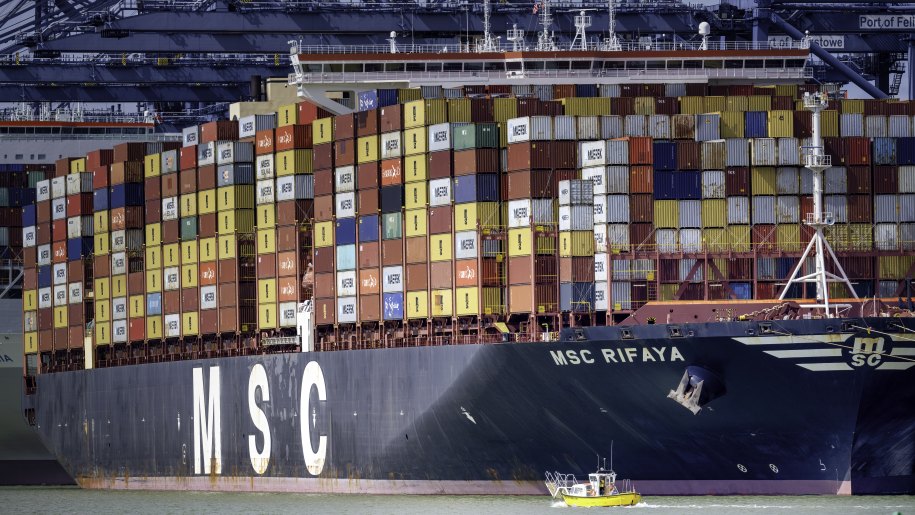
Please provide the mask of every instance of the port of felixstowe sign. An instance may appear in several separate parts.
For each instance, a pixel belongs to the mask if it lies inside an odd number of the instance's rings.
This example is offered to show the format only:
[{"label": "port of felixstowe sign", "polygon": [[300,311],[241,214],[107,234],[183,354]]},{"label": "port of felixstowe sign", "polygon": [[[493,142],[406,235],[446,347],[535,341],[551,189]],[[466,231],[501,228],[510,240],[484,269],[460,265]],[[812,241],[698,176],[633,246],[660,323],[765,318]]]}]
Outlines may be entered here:
[{"label": "port of felixstowe sign", "polygon": [[[813,35],[812,40],[819,44],[823,49],[845,49],[845,36],[837,35]],[[792,44],[796,44],[797,40],[787,35],[780,35],[774,36],[770,35],[768,38],[770,48],[791,48]]]},{"label": "port of felixstowe sign", "polygon": [[910,31],[915,30],[915,15],[859,15],[859,29],[903,30]]}]

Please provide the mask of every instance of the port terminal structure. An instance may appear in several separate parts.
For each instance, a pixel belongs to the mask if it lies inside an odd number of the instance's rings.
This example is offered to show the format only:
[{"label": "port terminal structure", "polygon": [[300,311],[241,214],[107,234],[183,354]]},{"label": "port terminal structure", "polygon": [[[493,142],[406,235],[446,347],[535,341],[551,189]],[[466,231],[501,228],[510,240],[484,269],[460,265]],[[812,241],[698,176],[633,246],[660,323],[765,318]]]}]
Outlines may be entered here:
[{"label": "port terminal structure", "polygon": [[[218,103],[261,98],[265,78],[286,76],[289,65],[288,42],[294,40],[310,48],[389,44],[391,31],[403,52],[427,44],[471,51],[484,34],[496,35],[486,42],[488,49],[541,48],[548,35],[557,49],[600,47],[611,37],[620,45],[645,49],[699,45],[701,38],[714,45],[746,44],[788,47],[806,39],[811,47],[813,78],[821,82],[855,83],[875,99],[915,93],[915,74],[908,74],[908,84],[902,84],[905,69],[913,68],[915,2],[788,0],[729,0],[713,6],[698,6],[676,1],[612,1],[540,2],[535,10],[529,1],[483,2],[354,2],[205,0],[199,1],[64,0],[50,4],[14,1],[0,10],[0,100],[12,102],[143,102],[141,109],[169,113],[195,111]],[[548,30],[539,26],[546,13],[551,24]],[[583,33],[581,21],[590,22],[590,32]],[[698,33],[702,23],[710,29],[704,36]],[[201,121],[188,116],[187,125]],[[527,30],[527,40],[516,38]]]}]

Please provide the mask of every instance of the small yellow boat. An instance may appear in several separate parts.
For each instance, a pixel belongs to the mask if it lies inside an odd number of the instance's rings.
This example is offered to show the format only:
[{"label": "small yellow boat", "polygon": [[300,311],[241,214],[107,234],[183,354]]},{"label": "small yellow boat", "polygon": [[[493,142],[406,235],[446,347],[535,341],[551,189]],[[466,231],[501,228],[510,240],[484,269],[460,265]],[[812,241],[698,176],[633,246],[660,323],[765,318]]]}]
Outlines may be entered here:
[{"label": "small yellow boat", "polygon": [[623,480],[617,481],[616,473],[611,470],[605,470],[601,468],[597,472],[589,474],[588,481],[580,484],[572,474],[551,473],[547,472],[545,483],[553,498],[562,500],[569,506],[594,507],[627,506],[637,505],[641,500],[641,495],[635,491],[634,487],[629,480]]}]

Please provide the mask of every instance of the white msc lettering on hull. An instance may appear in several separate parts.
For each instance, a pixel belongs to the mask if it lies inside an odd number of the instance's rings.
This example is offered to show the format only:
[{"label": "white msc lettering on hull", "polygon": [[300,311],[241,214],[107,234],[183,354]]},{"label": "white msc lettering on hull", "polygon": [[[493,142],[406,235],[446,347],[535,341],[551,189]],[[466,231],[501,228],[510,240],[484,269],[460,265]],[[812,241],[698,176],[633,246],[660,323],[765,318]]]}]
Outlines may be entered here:
[{"label": "white msc lettering on hull", "polygon": [[310,405],[310,392],[312,387],[316,388],[319,401],[326,401],[326,387],[322,369],[317,362],[312,361],[307,364],[304,371],[300,396],[300,418],[302,447],[307,470],[313,475],[318,476],[323,469],[326,460],[327,444],[327,435],[319,436],[318,450],[314,451],[311,441],[311,426],[316,426],[317,413]]},{"label": "white msc lettering on hull", "polygon": [[271,450],[271,437],[268,420],[263,410],[256,403],[256,391],[260,389],[263,402],[270,402],[270,396],[266,372],[262,364],[254,364],[249,377],[248,388],[248,401],[249,411],[252,421],[263,436],[263,447],[261,451],[257,451],[256,434],[249,435],[249,455],[253,469],[259,475],[263,475],[268,467]]},{"label": "white msc lettering on hull", "polygon": [[210,367],[208,395],[204,396],[204,385],[203,368],[193,368],[194,442],[194,474],[221,474],[222,469],[220,399],[220,370],[218,366]]},{"label": "white msc lettering on hull", "polygon": [[[684,358],[676,346],[670,347],[612,348],[601,348],[600,353],[605,363],[667,362],[684,361]],[[596,362],[591,350],[585,349],[580,350],[571,349],[564,351],[549,351],[556,366],[569,365],[592,364]]]}]

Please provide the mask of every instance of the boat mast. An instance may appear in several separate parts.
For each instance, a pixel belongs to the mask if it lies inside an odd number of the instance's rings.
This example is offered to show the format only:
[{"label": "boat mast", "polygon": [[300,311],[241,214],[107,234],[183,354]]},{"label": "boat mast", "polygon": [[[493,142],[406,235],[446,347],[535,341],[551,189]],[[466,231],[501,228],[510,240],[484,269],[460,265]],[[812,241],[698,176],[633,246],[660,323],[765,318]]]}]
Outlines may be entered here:
[{"label": "boat mast", "polygon": [[609,21],[608,32],[608,37],[603,41],[602,50],[609,51],[620,51],[622,50],[620,42],[615,32],[615,0],[608,0],[608,17]]},{"label": "boat mast", "polygon": [[[802,306],[809,308],[823,308],[827,317],[838,316],[838,306],[830,306],[828,283],[840,282],[845,284],[854,298],[858,297],[823,232],[824,228],[835,223],[834,213],[823,211],[824,171],[832,166],[831,156],[824,153],[821,134],[820,114],[828,105],[828,95],[824,92],[804,93],[803,106],[812,112],[812,136],[810,146],[802,148],[805,167],[812,171],[813,179],[813,213],[806,213],[805,224],[813,228],[815,232],[778,299],[783,300],[788,294],[789,289],[793,284],[816,283],[816,303]],[[798,276],[809,254],[814,256],[815,272],[806,275]],[[835,266],[836,274],[826,271],[825,261],[827,253]],[[836,308],[836,313],[831,312],[832,307]]]},{"label": "boat mast", "polygon": [[554,42],[550,29],[553,19],[550,10],[550,4],[549,0],[541,0],[540,4],[535,4],[535,8],[539,9],[540,21],[542,29],[539,35],[536,50],[539,51],[554,51],[558,50]]},{"label": "boat mast", "polygon": [[580,50],[585,51],[587,50],[587,44],[586,29],[592,25],[592,17],[586,14],[586,12],[592,9],[582,9],[574,19],[574,23],[576,28],[576,33],[571,45],[570,50],[572,51],[576,50],[576,46],[580,41]]},{"label": "boat mast", "polygon": [[491,5],[490,0],[484,0],[484,5],[483,7],[484,11],[483,26],[484,32],[482,41],[478,44],[477,49],[478,52],[497,52],[498,49],[495,43],[495,39],[492,37],[490,14],[491,16]]}]

